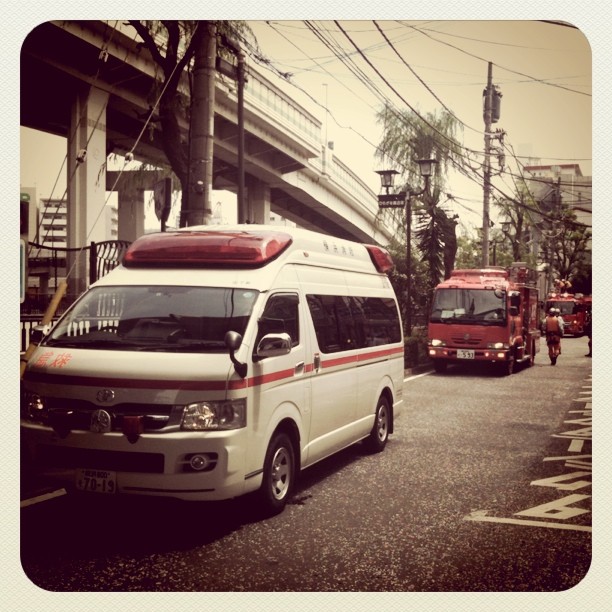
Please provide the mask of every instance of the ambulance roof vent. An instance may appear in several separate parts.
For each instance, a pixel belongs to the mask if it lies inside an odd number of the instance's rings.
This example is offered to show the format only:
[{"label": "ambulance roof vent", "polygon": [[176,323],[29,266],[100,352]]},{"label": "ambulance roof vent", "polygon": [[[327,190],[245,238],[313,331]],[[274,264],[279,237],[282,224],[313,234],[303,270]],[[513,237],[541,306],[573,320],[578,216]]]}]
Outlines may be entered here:
[{"label": "ambulance roof vent", "polygon": [[124,256],[123,265],[129,268],[150,267],[166,267],[179,268],[184,267],[199,268],[222,267],[254,268],[263,266],[275,259],[292,243],[292,237],[284,232],[272,231],[211,231],[200,230],[157,233],[142,236],[131,245]]}]

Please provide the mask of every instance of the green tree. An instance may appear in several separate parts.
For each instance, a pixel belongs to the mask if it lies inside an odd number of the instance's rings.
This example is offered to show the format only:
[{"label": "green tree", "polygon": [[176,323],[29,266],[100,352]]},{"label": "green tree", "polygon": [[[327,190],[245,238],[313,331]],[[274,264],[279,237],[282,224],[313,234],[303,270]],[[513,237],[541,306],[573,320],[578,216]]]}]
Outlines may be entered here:
[{"label": "green tree", "polygon": [[[419,173],[417,160],[434,158],[437,162],[430,184],[430,189],[411,202],[411,209],[418,220],[415,233],[417,258],[411,252],[411,260],[417,265],[412,265],[412,288],[409,307],[411,312],[413,308],[421,318],[427,314],[433,289],[442,277],[450,276],[457,250],[456,223],[440,205],[440,197],[444,190],[449,167],[461,160],[461,147],[455,136],[459,126],[457,119],[447,111],[432,112],[422,115],[410,110],[399,111],[387,105],[377,114],[377,122],[384,125],[382,140],[377,149],[377,157],[383,165],[392,164],[400,173],[402,186],[398,190],[418,192],[423,181]],[[398,295],[405,296],[407,281],[406,276]],[[406,245],[404,241],[402,260],[406,258]],[[407,222],[404,211],[402,225],[406,228]],[[419,300],[414,299],[416,295],[421,296]]]},{"label": "green tree", "polygon": [[469,235],[465,230],[464,232],[457,237],[457,253],[455,263],[455,267],[458,269],[476,269],[481,267],[482,261],[482,241]]},{"label": "green tree", "polygon": [[550,183],[548,191],[539,199],[535,197],[525,181],[518,183],[514,197],[497,199],[496,204],[511,227],[507,233],[507,241],[511,246],[512,261],[525,261],[534,268],[541,261],[549,266],[549,284],[556,280],[570,281],[575,292],[591,293],[591,258],[590,243],[592,235],[589,228],[577,222],[577,218],[571,206],[562,201],[562,192],[560,179],[555,183]]},{"label": "green tree", "polygon": [[[493,202],[501,211],[503,220],[510,225],[504,237],[510,245],[511,261],[525,261],[531,265],[535,265],[535,256],[532,252],[534,233],[534,228],[540,216],[538,204],[525,183],[523,180],[516,187],[516,192],[513,199],[505,198],[498,198]],[[502,242],[502,250],[505,250],[506,244]]]},{"label": "green tree", "polygon": [[590,285],[591,271],[591,252],[589,247],[592,236],[591,231],[586,227],[576,222],[576,214],[564,205],[555,217],[547,222],[551,228],[543,231],[540,249],[543,260],[550,265],[553,279],[571,281],[573,291],[582,291],[590,294],[590,290],[584,285]]}]

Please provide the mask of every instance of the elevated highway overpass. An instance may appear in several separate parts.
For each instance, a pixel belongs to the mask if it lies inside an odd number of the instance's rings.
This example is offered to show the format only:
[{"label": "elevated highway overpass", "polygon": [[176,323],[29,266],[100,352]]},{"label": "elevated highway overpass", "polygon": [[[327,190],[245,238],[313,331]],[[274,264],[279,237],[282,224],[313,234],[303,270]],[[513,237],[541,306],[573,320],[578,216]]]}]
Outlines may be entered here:
[{"label": "elevated highway overpass", "polygon": [[[169,167],[162,148],[155,109],[147,124],[159,85],[158,68],[145,48],[137,42],[134,29],[119,21],[56,21],[42,24],[33,30],[23,43],[21,58],[21,125],[65,137],[67,141],[69,247],[77,247],[89,241],[104,240],[96,232],[95,222],[104,203],[106,190],[115,187],[119,192],[119,239],[133,240],[144,231],[144,189],[151,188],[124,175],[119,178],[106,171],[107,156],[112,153],[124,154],[132,149],[136,159],[154,166]],[[248,82],[244,92],[245,157],[244,162],[246,193],[250,222],[266,222],[271,210],[303,227],[354,240],[386,244],[394,232],[390,222],[379,212],[376,194],[345,164],[336,157],[324,142],[321,122],[263,75],[248,64]],[[238,156],[238,107],[236,85],[218,73],[215,91],[213,189],[237,190]],[[76,160],[83,148],[87,150],[86,162],[80,164]],[[190,93],[185,75],[181,84],[187,100]],[[179,127],[187,140],[189,127],[185,122]]]}]

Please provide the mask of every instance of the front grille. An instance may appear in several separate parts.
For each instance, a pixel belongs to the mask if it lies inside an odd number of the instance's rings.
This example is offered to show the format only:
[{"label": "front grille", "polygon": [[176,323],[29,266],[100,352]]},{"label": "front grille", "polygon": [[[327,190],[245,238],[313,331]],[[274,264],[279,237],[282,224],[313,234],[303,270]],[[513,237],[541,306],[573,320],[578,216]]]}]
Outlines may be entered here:
[{"label": "front grille", "polygon": [[450,338],[453,345],[460,346],[479,346],[484,338],[472,336],[466,339],[464,336],[455,336]]},{"label": "front grille", "polygon": [[181,409],[173,417],[174,405],[156,404],[124,403],[115,405],[111,407],[102,407],[84,400],[49,397],[44,399],[48,410],[48,419],[50,424],[61,423],[63,428],[69,430],[82,430],[89,431],[93,412],[101,408],[111,415],[111,431],[122,431],[123,416],[143,416],[144,432],[157,432],[166,428],[180,425]]},{"label": "front grille", "polygon": [[37,450],[37,460],[43,467],[68,468],[84,468],[128,472],[153,473],[164,473],[164,454],[150,453],[136,453],[124,451],[112,451],[44,445],[38,445]]}]

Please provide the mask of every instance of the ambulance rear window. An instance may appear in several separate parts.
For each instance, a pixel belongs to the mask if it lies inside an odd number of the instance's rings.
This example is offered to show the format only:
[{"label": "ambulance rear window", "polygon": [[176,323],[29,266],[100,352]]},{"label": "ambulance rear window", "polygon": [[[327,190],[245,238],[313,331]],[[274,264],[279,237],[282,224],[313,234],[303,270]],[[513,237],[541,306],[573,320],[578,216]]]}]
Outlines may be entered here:
[{"label": "ambulance rear window", "polygon": [[128,268],[145,267],[230,267],[255,268],[265,265],[280,255],[292,242],[291,236],[285,233],[276,231],[259,231],[255,232],[239,231],[232,232],[210,231],[183,231],[151,234],[140,237],[129,247],[122,264]]}]

